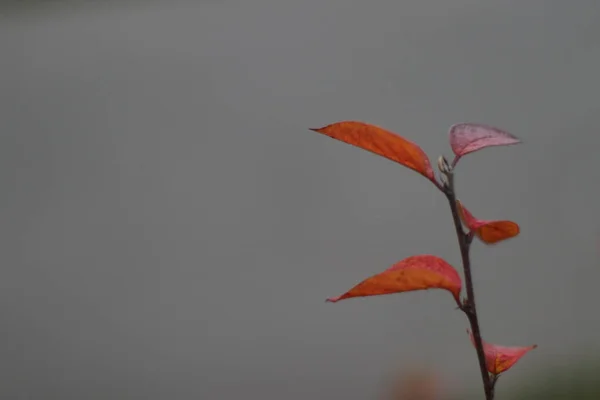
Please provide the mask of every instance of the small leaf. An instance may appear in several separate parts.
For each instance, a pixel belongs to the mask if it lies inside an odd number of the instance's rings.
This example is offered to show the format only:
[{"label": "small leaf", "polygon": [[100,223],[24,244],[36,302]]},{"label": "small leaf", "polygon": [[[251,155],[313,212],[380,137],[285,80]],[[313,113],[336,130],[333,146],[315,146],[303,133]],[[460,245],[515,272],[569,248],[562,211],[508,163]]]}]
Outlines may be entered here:
[{"label": "small leaf", "polygon": [[[490,344],[482,340],[486,360],[486,364],[488,372],[497,375],[509,369],[521,358],[528,352],[533,349],[537,348],[537,345],[533,345],[525,347],[509,347]],[[475,343],[473,335],[471,331],[467,329],[469,336],[474,347]]]},{"label": "small leaf", "polygon": [[311,130],[360,148],[381,156],[410,168],[421,174],[433,182],[437,185],[429,159],[423,150],[416,144],[396,134],[377,126],[361,122],[353,121],[342,121],[325,126],[321,128],[311,128]]},{"label": "small leaf", "polygon": [[480,150],[487,147],[506,145],[512,145],[522,142],[517,138],[509,133],[494,127],[480,124],[468,123],[462,123],[451,126],[449,134],[451,147],[456,156],[454,163],[455,165],[459,158],[469,153]]},{"label": "small leaf", "polygon": [[431,255],[417,255],[402,260],[383,272],[373,276],[361,282],[345,293],[340,296],[327,299],[330,303],[354,297],[360,297],[391,294],[411,291],[433,289],[444,289],[450,291],[457,303],[460,303],[459,299],[462,283],[457,271],[449,264],[441,258]]},{"label": "small leaf", "polygon": [[467,226],[469,230],[473,232],[484,242],[488,244],[494,244],[500,241],[508,239],[518,235],[520,231],[519,225],[511,221],[503,220],[496,220],[492,221],[486,220],[480,220],[474,217],[462,204],[458,199],[457,202],[458,210],[462,221]]}]

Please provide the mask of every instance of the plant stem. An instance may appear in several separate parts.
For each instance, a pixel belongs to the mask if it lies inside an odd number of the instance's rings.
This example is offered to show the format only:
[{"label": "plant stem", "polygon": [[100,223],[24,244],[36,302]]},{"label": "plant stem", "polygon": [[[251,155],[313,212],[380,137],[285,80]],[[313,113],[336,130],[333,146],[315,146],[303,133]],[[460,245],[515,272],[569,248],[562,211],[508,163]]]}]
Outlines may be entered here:
[{"label": "plant stem", "polygon": [[460,249],[464,272],[467,296],[462,305],[461,309],[467,317],[471,327],[480,368],[485,394],[486,400],[493,400],[494,396],[494,386],[495,380],[492,380],[487,370],[484,350],[476,309],[475,297],[471,272],[470,257],[469,253],[471,244],[473,237],[470,233],[464,233],[456,201],[456,197],[454,189],[454,180],[453,171],[449,171],[445,173],[447,180],[443,187],[443,191],[447,198],[451,209],[454,224]]}]

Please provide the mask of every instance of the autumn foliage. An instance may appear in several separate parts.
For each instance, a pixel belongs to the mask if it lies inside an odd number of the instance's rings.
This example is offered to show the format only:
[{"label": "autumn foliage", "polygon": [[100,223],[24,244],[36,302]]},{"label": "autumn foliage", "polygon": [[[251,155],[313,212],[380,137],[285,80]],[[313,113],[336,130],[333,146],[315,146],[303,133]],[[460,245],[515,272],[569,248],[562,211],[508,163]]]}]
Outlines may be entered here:
[{"label": "autumn foliage", "polygon": [[401,164],[416,171],[435,183],[435,176],[429,160],[426,154],[419,146],[396,134],[379,127],[361,122],[348,121],[333,124],[317,129],[310,129],[341,141],[361,148]]},{"label": "autumn foliage", "polygon": [[462,221],[467,228],[476,235],[479,239],[488,244],[493,244],[503,240],[506,240],[519,234],[520,230],[519,226],[515,222],[503,220],[499,221],[495,221],[481,220],[474,217],[462,204],[458,199],[457,202],[457,207]]},{"label": "autumn foliage", "polygon": [[[536,348],[538,345],[534,345],[523,347],[510,347],[491,344],[483,341],[483,346],[486,362],[487,371],[492,374],[497,375],[507,370],[511,367],[522,357],[531,350]],[[474,346],[475,344],[472,332],[468,330],[467,331]]]},{"label": "autumn foliage", "polygon": [[339,296],[327,299],[327,301],[336,302],[347,298],[380,295],[437,288],[446,290],[450,292],[458,304],[460,304],[459,298],[462,286],[461,280],[456,270],[449,264],[441,258],[431,255],[419,255],[407,258],[399,262],[388,269],[361,282],[345,293]]},{"label": "autumn foliage", "polygon": [[374,125],[356,121],[342,121],[311,130],[378,155],[416,171],[434,184],[447,198],[451,209],[462,259],[465,280],[466,296],[461,299],[463,283],[456,269],[440,257],[432,255],[416,255],[403,259],[387,269],[360,282],[341,295],[326,300],[333,303],[352,298],[373,296],[432,289],[442,289],[449,292],[458,306],[468,318],[471,328],[468,332],[477,353],[486,399],[491,400],[494,396],[494,387],[499,374],[507,370],[536,345],[525,347],[507,347],[490,344],[482,340],[477,315],[469,255],[470,245],[475,237],[485,244],[492,245],[516,236],[521,232],[517,223],[507,220],[485,220],[477,218],[457,199],[454,188],[454,169],[461,158],[470,153],[490,147],[512,145],[520,143],[519,139],[507,132],[487,125],[468,123],[455,124],[449,130],[449,142],[455,157],[450,164],[443,156],[438,159],[439,176],[435,174],[427,154],[416,144],[392,132]]}]

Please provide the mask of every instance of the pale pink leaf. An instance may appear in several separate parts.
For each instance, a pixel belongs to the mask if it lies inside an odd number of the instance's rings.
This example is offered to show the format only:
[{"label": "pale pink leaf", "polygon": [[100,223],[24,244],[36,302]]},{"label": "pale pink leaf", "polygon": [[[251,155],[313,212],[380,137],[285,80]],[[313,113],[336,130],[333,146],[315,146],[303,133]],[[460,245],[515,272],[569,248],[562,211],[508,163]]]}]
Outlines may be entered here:
[{"label": "pale pink leaf", "polygon": [[520,139],[507,132],[497,128],[481,124],[469,123],[461,123],[451,126],[449,133],[451,147],[457,158],[459,158],[467,154],[484,148],[493,146],[512,145],[520,143]]}]

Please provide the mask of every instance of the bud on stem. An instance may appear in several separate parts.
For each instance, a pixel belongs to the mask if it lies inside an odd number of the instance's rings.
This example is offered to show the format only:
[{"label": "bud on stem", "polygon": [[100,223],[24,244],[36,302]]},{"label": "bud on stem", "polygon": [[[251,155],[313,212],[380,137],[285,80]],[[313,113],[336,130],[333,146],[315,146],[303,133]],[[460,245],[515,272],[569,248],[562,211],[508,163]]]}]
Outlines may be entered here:
[{"label": "bud on stem", "polygon": [[441,173],[444,173],[442,174],[447,175],[452,172],[452,169],[447,161],[444,156],[440,156],[438,159],[438,167]]}]

